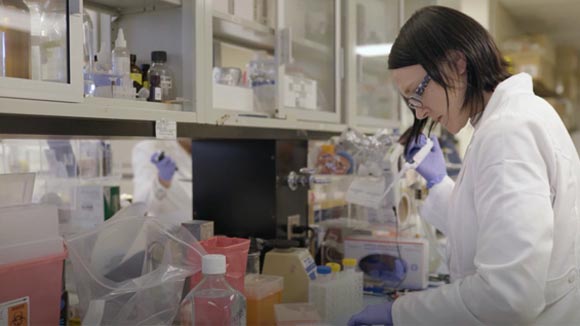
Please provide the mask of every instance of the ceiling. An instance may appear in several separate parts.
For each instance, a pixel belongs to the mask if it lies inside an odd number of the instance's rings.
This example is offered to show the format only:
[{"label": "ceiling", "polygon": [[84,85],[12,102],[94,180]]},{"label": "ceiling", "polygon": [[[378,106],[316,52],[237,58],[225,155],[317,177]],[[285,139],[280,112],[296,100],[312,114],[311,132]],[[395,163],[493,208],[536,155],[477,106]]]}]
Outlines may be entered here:
[{"label": "ceiling", "polygon": [[558,44],[566,44],[575,46],[580,51],[580,1],[576,0],[500,0],[500,2],[525,32],[532,33],[545,33],[551,36],[552,40]]}]

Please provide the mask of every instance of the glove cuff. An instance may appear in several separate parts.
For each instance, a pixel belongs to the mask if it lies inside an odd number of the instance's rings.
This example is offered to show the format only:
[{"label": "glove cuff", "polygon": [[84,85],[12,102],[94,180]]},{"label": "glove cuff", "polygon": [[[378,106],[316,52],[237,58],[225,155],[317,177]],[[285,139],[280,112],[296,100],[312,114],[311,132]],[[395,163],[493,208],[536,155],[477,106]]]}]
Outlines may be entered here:
[{"label": "glove cuff", "polygon": [[427,189],[430,189],[435,185],[441,182],[447,175],[448,174],[441,174],[431,179],[427,182]]}]

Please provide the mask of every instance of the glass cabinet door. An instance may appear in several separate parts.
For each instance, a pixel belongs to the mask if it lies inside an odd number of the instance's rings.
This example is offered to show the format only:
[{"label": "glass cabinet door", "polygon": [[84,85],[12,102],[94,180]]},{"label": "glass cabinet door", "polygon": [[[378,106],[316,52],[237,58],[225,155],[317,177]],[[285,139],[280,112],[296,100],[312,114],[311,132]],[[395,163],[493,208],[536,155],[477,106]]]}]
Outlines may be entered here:
[{"label": "glass cabinet door", "polygon": [[347,6],[346,41],[348,66],[347,71],[348,89],[346,109],[349,115],[349,124],[353,124],[365,126],[392,127],[396,125],[400,118],[400,100],[397,92],[393,84],[392,77],[388,69],[388,56],[393,43],[398,33],[400,25],[401,10],[400,1],[384,0],[347,0]]},{"label": "glass cabinet door", "polygon": [[303,120],[331,122],[340,122],[340,100],[338,96],[340,84],[340,10],[339,0],[280,0],[278,14],[278,32],[279,38],[278,55],[280,64],[279,75],[279,91],[278,106],[283,114],[294,115],[296,119]]},{"label": "glass cabinet door", "polygon": [[7,97],[33,99],[42,99],[62,101],[80,101],[82,97],[82,34],[82,6],[79,0],[2,0],[0,4],[0,97]]}]

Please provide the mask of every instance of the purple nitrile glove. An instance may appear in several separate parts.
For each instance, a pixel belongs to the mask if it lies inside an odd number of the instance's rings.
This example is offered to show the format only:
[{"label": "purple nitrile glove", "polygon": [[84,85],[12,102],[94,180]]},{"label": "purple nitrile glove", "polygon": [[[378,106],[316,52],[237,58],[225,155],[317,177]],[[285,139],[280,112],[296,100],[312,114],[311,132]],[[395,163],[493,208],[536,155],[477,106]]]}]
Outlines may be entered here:
[{"label": "purple nitrile glove", "polygon": [[[443,180],[447,175],[445,160],[440,145],[436,136],[431,136],[430,138],[433,142],[433,146],[430,152],[416,169],[419,174],[424,177],[427,182],[427,188],[429,189]],[[426,142],[426,138],[422,133],[416,143],[413,138],[405,156],[406,161],[411,161],[414,156]]]},{"label": "purple nitrile glove", "polygon": [[370,305],[357,314],[353,315],[348,322],[348,326],[369,325],[393,325],[392,316],[392,307],[393,301],[383,303],[379,304]]},{"label": "purple nitrile glove", "polygon": [[176,165],[174,161],[167,155],[163,155],[160,160],[161,153],[154,153],[151,157],[150,161],[155,165],[158,171],[158,175],[159,179],[166,182],[170,182],[176,170]]}]

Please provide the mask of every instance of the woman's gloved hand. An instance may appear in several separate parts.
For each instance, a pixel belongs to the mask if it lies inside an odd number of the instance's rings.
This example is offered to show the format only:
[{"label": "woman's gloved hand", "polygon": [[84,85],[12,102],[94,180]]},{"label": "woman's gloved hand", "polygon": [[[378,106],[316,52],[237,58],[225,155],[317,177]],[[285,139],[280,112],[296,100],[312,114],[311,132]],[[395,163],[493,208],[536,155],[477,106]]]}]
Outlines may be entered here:
[{"label": "woman's gloved hand", "polygon": [[357,314],[353,315],[348,322],[348,326],[369,325],[393,325],[392,316],[392,305],[394,303],[390,301],[385,303],[370,305]]},{"label": "woman's gloved hand", "polygon": [[175,173],[176,169],[176,163],[168,156],[162,154],[164,153],[154,153],[151,157],[150,161],[155,165],[158,171],[158,176],[160,183],[164,186],[168,188],[170,186],[172,178]]},{"label": "woman's gloved hand", "polygon": [[[440,145],[436,136],[432,136],[430,137],[433,142],[433,147],[430,152],[416,169],[419,174],[424,177],[427,182],[427,188],[429,189],[443,180],[447,175],[445,160]],[[412,139],[405,156],[406,161],[411,161],[413,157],[426,143],[426,137],[422,133],[417,140]]]}]

